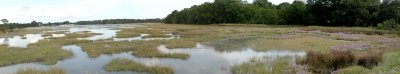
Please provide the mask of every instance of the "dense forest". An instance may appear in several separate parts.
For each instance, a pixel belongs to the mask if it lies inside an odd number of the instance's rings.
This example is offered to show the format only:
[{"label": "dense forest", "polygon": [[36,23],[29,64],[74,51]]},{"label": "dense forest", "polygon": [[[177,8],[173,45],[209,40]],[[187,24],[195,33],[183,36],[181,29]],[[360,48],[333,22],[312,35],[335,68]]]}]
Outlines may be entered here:
[{"label": "dense forest", "polygon": [[159,23],[163,22],[163,19],[155,18],[157,19],[109,19],[101,20],[85,21],[79,21],[74,24],[76,24],[80,25],[95,24],[120,24],[135,23]]},{"label": "dense forest", "polygon": [[[331,26],[378,26],[379,22],[383,24],[379,26],[388,26],[387,24],[392,24],[396,23],[400,21],[400,0],[383,0],[382,2],[379,0],[308,0],[306,3],[302,1],[297,0],[291,3],[282,3],[278,5],[273,4],[267,0],[255,0],[251,3],[245,1],[239,0],[214,0],[214,2],[210,2],[204,3],[200,5],[196,5],[179,11],[177,10],[174,11],[165,18],[165,23],[190,24],[213,24],[230,23],[253,24],[274,24],[297,25],[308,25]],[[381,22],[388,22],[384,23]]]}]

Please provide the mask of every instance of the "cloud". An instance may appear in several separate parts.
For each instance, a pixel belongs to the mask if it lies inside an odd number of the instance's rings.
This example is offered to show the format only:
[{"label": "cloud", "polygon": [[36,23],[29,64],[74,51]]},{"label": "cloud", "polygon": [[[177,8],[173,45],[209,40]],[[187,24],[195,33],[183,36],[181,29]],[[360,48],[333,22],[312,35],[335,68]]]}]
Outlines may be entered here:
[{"label": "cloud", "polygon": [[[34,20],[44,22],[52,22],[71,21],[88,20],[105,19],[126,18],[133,19],[156,18],[162,18],[166,16],[174,10],[181,10],[185,8],[191,7],[193,5],[197,5],[201,4],[205,2],[211,2],[215,0],[36,0],[32,1],[22,0],[0,0],[1,3],[0,8],[1,12],[0,13],[0,19],[5,18],[9,19],[10,22],[23,22],[27,23]],[[287,1],[290,2],[294,0],[269,0],[276,4]]]}]

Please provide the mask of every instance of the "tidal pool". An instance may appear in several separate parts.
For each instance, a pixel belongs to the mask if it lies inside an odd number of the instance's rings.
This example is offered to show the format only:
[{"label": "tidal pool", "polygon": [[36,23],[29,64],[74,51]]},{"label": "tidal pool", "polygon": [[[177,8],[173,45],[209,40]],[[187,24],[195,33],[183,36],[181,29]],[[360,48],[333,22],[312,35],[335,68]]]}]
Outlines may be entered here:
[{"label": "tidal pool", "polygon": [[[158,58],[152,58],[138,57],[131,55],[131,52],[126,52],[115,54],[104,54],[98,57],[90,58],[86,52],[82,51],[81,47],[75,45],[71,45],[63,46],[62,49],[69,51],[73,53],[73,57],[62,60],[59,60],[56,64],[52,65],[44,65],[36,62],[32,63],[26,63],[18,64],[7,66],[0,67],[0,72],[6,74],[12,74],[21,69],[34,68],[36,69],[47,70],[52,67],[57,67],[65,70],[69,74],[132,74],[142,74],[135,72],[128,71],[114,72],[108,72],[104,70],[104,66],[112,60],[120,58],[127,59],[143,64],[147,66],[155,66],[157,65],[171,67],[175,70],[174,73],[177,74],[230,74],[230,67],[234,65],[249,61],[249,59],[254,58],[264,58],[272,60],[282,57],[301,57],[305,56],[306,52],[300,51],[278,50],[274,50],[263,52],[254,51],[253,49],[245,46],[236,46],[234,50],[220,50],[213,46],[198,43],[195,48],[189,48],[169,49],[164,45],[159,46],[158,49],[163,53],[186,53],[191,56],[187,59]],[[72,26],[66,30],[68,34],[69,33],[87,31],[93,33],[101,33],[101,35],[97,35],[92,37],[84,38],[78,38],[80,39],[89,40],[93,40],[112,39],[112,41],[126,41],[124,40],[133,41],[133,40],[170,39],[179,38],[179,36],[173,35],[169,38],[141,38],[149,34],[143,34],[139,37],[125,38],[114,38],[119,30],[115,30],[115,28],[128,27],[133,28],[136,26],[116,25],[96,25],[84,26],[80,25],[78,26]],[[0,38],[0,44],[7,44],[11,46],[20,47],[25,47],[29,44],[37,42],[39,40],[46,38],[41,35],[43,34],[27,34],[23,38],[18,36],[10,38]],[[58,37],[63,36],[63,34],[58,35],[52,35]]]}]

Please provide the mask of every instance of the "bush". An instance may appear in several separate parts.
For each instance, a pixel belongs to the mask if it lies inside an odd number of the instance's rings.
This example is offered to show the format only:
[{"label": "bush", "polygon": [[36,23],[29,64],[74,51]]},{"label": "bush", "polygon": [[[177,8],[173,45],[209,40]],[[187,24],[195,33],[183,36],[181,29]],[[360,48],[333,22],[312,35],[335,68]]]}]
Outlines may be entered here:
[{"label": "bush", "polygon": [[332,60],[332,67],[336,70],[340,68],[344,68],[352,65],[354,60],[355,60],[355,57],[350,50],[332,50],[331,52],[332,58],[331,56]]},{"label": "bush", "polygon": [[362,66],[368,68],[372,68],[374,66],[378,65],[378,64],[382,59],[383,55],[382,51],[373,50],[369,50],[369,51],[362,52],[358,54],[356,58],[357,58],[356,60],[356,64],[360,66]]},{"label": "bush", "polygon": [[312,51],[309,51],[306,56],[306,64],[308,64],[313,72],[318,73],[328,73],[332,71],[336,70],[340,68],[344,68],[353,65],[353,63],[355,59],[355,57],[350,50],[332,50],[331,53],[324,53]]},{"label": "bush", "polygon": [[377,26],[378,29],[392,30],[398,29],[399,27],[398,22],[397,24],[396,20],[392,19],[391,20],[387,20],[382,23],[379,23]]},{"label": "bush", "polygon": [[311,71],[315,73],[329,73],[333,71],[351,66],[356,65],[368,68],[372,68],[374,66],[378,65],[378,63],[382,60],[383,52],[378,50],[369,50],[363,51],[359,53],[355,54],[350,51],[352,50],[333,50],[329,53],[325,53],[312,51],[307,52],[306,59],[302,62],[299,63],[304,63],[308,65],[309,66]]}]

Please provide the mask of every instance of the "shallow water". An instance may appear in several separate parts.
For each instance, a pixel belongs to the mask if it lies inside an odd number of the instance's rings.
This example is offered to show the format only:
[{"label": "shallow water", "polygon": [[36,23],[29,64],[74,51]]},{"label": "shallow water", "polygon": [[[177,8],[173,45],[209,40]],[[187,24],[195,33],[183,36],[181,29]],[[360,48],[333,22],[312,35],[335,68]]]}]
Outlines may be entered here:
[{"label": "shallow water", "polygon": [[196,48],[178,49],[168,49],[163,45],[159,47],[159,50],[164,53],[188,53],[192,56],[185,60],[180,59],[160,58],[145,58],[132,56],[129,52],[122,53],[109,55],[102,55],[98,57],[94,58],[88,57],[87,53],[81,50],[79,46],[74,45],[64,46],[63,49],[73,52],[74,57],[60,61],[54,65],[44,65],[37,63],[29,63],[13,65],[12,66],[0,67],[0,72],[9,74],[13,73],[19,69],[34,68],[46,70],[50,67],[58,67],[63,69],[69,74],[95,73],[106,74],[134,73],[132,72],[107,72],[103,70],[103,67],[113,59],[122,58],[128,59],[144,64],[148,66],[160,65],[165,66],[170,66],[174,69],[176,74],[229,74],[229,67],[233,65],[242,63],[247,61],[251,58],[268,58],[289,57],[304,56],[305,52],[278,51],[258,52],[254,51],[250,48],[241,50],[242,51],[223,52],[215,51],[213,47],[203,46],[205,45],[198,44]]},{"label": "shallow water", "polygon": [[[201,44],[199,43],[195,48],[191,48],[169,49],[162,45],[157,48],[163,53],[186,53],[191,55],[188,59],[156,58],[151,58],[137,57],[130,54],[132,52],[127,52],[115,54],[108,55],[104,54],[98,57],[90,58],[87,53],[83,51],[79,46],[74,45],[70,45],[62,47],[64,50],[71,51],[74,56],[70,58],[58,61],[56,65],[45,65],[38,63],[26,63],[0,67],[0,72],[6,74],[10,74],[15,73],[18,69],[33,68],[47,70],[48,68],[55,67],[61,68],[65,70],[68,74],[87,74],[85,73],[96,74],[139,74],[135,72],[107,72],[102,68],[113,59],[121,58],[130,59],[130,60],[144,64],[148,66],[156,66],[154,65],[169,66],[175,70],[174,74],[230,74],[229,68],[234,65],[249,61],[249,59],[254,58],[266,58],[272,60],[282,57],[299,57],[305,56],[306,52],[297,51],[277,50],[273,50],[265,52],[257,52],[252,49],[245,46],[238,46],[239,44],[235,44],[225,45],[223,50],[219,47]],[[102,35],[97,35],[92,37],[84,38],[79,39],[98,40],[111,38],[115,41],[122,41],[126,40],[130,41],[135,40],[147,40],[141,37],[148,35],[149,34],[144,34],[140,37],[126,38],[113,38],[118,30],[111,30],[115,28],[121,28],[118,26],[113,26],[96,25],[92,26],[74,26],[67,30],[71,32],[89,31],[95,33],[102,33]],[[27,44],[34,43],[43,38],[40,34],[37,35],[33,34],[31,35],[26,35],[27,42],[19,44]],[[22,37],[13,37],[16,39],[8,39],[8,44],[12,45],[13,41],[11,40],[18,40]],[[168,39],[179,38],[179,36],[172,36],[172,34],[170,38],[149,38],[152,39]],[[7,41],[4,39],[0,39],[0,41]],[[232,48],[236,48],[233,50],[227,50]],[[14,41],[17,45],[19,43]]]},{"label": "shallow water", "polygon": [[22,48],[28,47],[26,46],[32,43],[35,43],[42,39],[46,38],[41,36],[43,35],[41,34],[28,34],[22,37],[20,36],[16,36],[7,38],[0,38],[0,45],[7,45],[13,47],[24,47]]}]

